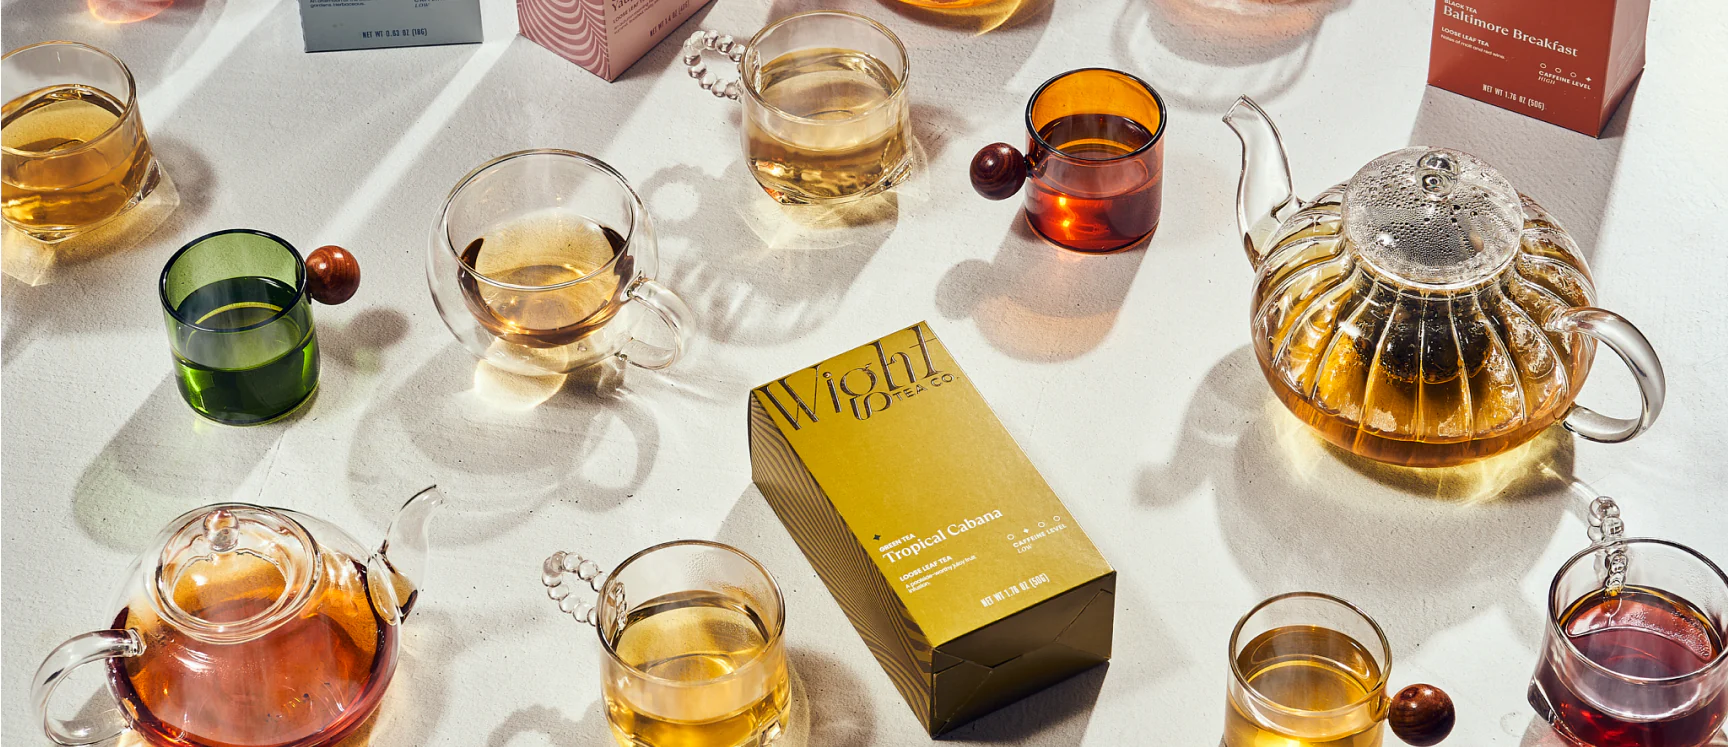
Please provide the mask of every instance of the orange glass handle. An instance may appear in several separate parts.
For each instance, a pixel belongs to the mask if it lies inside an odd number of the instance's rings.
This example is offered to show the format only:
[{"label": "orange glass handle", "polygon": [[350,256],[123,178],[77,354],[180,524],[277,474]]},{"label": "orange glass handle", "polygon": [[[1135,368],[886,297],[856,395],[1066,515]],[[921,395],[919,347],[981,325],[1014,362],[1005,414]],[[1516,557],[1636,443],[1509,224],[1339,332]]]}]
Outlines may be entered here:
[{"label": "orange glass handle", "polygon": [[1006,143],[997,142],[984,147],[973,157],[970,168],[970,179],[975,190],[983,197],[993,200],[1002,200],[1013,196],[1019,191],[1029,172],[1027,160],[1019,150]]}]

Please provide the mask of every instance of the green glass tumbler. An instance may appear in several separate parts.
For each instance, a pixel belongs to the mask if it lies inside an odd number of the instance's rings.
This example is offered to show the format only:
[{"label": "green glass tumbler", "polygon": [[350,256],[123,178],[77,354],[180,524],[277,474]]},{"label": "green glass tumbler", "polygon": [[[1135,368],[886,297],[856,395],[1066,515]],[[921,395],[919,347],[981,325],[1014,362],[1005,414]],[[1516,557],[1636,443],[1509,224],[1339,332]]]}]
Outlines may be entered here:
[{"label": "green glass tumbler", "polygon": [[[286,416],[308,401],[318,386],[320,362],[311,309],[313,299],[335,304],[347,299],[358,282],[358,268],[340,247],[324,247],[313,254],[314,275],[309,276],[307,263],[289,242],[268,233],[241,228],[207,234],[188,243],[169,260],[161,276],[160,295],[174,360],[177,388],[190,407],[204,418],[230,425],[264,424]],[[332,272],[347,283],[339,292],[330,292]]]}]

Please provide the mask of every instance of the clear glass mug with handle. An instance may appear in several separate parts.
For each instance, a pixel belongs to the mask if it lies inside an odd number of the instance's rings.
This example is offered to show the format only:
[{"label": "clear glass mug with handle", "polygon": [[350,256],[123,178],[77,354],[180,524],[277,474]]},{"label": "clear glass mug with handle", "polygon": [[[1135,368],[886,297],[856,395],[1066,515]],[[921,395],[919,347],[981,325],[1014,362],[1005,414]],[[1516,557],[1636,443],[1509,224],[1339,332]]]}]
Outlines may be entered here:
[{"label": "clear glass mug with handle", "polygon": [[[562,550],[545,559],[541,580],[562,611],[597,630],[603,652],[601,679],[608,723],[616,741],[625,747],[765,747],[777,741],[786,730],[790,701],[790,687],[783,636],[785,610],[782,595],[772,576],[755,559],[735,548],[710,541],[688,540],[663,543],[640,551],[606,574],[595,562]],[[572,576],[598,596],[591,601],[569,580]]]},{"label": "clear glass mug with handle", "polygon": [[[781,204],[835,204],[861,199],[894,187],[909,175],[911,159],[910,109],[906,88],[910,66],[906,50],[898,38],[882,24],[861,15],[840,11],[816,11],[789,15],[766,26],[745,44],[719,32],[699,30],[686,40],[681,58],[692,78],[717,97],[743,101],[742,142],[748,169],[763,189]],[[715,52],[737,66],[738,78],[724,81],[704,61],[703,52]]]},{"label": "clear glass mug with handle", "polygon": [[[619,357],[642,368],[659,369],[673,365],[684,353],[684,332],[693,314],[678,295],[656,281],[657,244],[649,215],[639,196],[616,170],[596,158],[568,150],[540,149],[506,154],[476,168],[459,182],[445,202],[431,240],[427,270],[432,297],[444,323],[472,354],[504,371],[533,376],[562,374]],[[643,338],[649,315],[664,327],[663,342]]]},{"label": "clear glass mug with handle", "polygon": [[1612,499],[1600,496],[1591,504],[1591,546],[1573,556],[1558,571],[1549,589],[1545,632],[1540,659],[1527,693],[1532,708],[1569,742],[1587,747],[1703,747],[1719,736],[1728,714],[1728,578],[1715,563],[1687,546],[1656,539],[1626,538],[1618,507]]}]

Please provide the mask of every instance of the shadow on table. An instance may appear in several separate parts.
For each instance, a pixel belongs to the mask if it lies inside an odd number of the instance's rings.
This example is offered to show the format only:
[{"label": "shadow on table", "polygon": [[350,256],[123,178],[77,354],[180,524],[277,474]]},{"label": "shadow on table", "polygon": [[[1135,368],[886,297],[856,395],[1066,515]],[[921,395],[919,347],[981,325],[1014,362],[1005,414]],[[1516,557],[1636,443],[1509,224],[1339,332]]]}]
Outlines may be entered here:
[{"label": "shadow on table", "polygon": [[1112,31],[1112,42],[1119,56],[1133,62],[1127,70],[1144,76],[1173,107],[1220,113],[1239,95],[1249,94],[1264,104],[1275,100],[1299,80],[1311,64],[1319,32],[1327,16],[1350,5],[1348,0],[1294,0],[1283,2],[1217,2],[1210,0],[1134,0]]},{"label": "shadow on table", "polygon": [[202,505],[236,499],[234,493],[278,442],[282,432],[316,405],[316,397],[294,413],[276,423],[247,427],[224,426],[204,419],[193,412],[180,395],[173,376],[164,378],[82,473],[73,491],[73,513],[84,532],[102,546],[129,552],[141,551],[172,518]]},{"label": "shadow on table", "polygon": [[1059,248],[1042,239],[1028,225],[1019,213],[993,261],[968,259],[950,268],[937,286],[936,308],[948,319],[971,318],[989,344],[1017,359],[1044,362],[1069,361],[1095,349],[1111,331],[1146,253],[1144,245],[1112,254],[1090,255]]},{"label": "shadow on table", "polygon": [[1518,191],[1527,195],[1548,210],[1572,236],[1587,260],[1596,257],[1603,216],[1617,174],[1618,162],[1637,89],[1636,83],[1608,124],[1600,140],[1434,87],[1427,87],[1410,138],[1411,144],[1454,148],[1481,157],[1501,171]]},{"label": "shadow on table", "polygon": [[149,197],[111,223],[57,244],[40,244],[9,226],[0,226],[0,267],[4,268],[6,291],[0,294],[4,307],[4,341],[0,343],[0,359],[8,363],[32,340],[47,333],[90,334],[113,332],[145,325],[160,326],[161,313],[157,281],[168,258],[209,211],[215,179],[210,162],[174,138],[153,139],[153,145],[165,171],[163,180]]},{"label": "shadow on table", "polygon": [[767,196],[745,170],[743,161],[734,159],[719,178],[693,166],[681,165],[661,169],[641,182],[640,191],[654,216],[663,243],[680,242],[685,246],[675,262],[663,264],[661,280],[685,298],[697,313],[697,325],[706,336],[723,344],[776,345],[805,336],[829,320],[864,268],[898,225],[901,195],[897,190],[839,206],[783,206]]},{"label": "shadow on table", "polygon": [[1439,632],[1495,606],[1505,611],[1520,639],[1538,640],[1545,617],[1519,594],[1519,581],[1534,567],[1566,516],[1584,503],[1572,495],[1573,439],[1560,428],[1549,429],[1530,443],[1498,457],[1454,468],[1423,470],[1392,467],[1357,457],[1326,443],[1276,401],[1246,345],[1216,363],[1189,404],[1175,451],[1165,463],[1144,467],[1138,489],[1142,504],[1167,505],[1210,483],[1216,496],[1222,533],[1241,570],[1263,595],[1306,589],[1334,593],[1361,605],[1379,619],[1399,647],[1419,645]]},{"label": "shadow on table", "polygon": [[943,742],[963,744],[1081,744],[1096,702],[1111,664],[1107,663],[1092,668],[960,727],[940,738]]},{"label": "shadow on table", "polygon": [[439,532],[440,540],[460,544],[484,542],[533,519],[534,510],[554,500],[588,511],[606,511],[624,504],[643,483],[660,452],[660,417],[652,403],[625,388],[612,390],[597,385],[596,371],[581,371],[565,377],[526,377],[505,373],[476,360],[452,342],[391,391],[381,392],[359,421],[347,470],[357,501],[379,527],[386,526],[405,496],[436,482],[450,498],[442,524],[461,527],[460,531]]}]

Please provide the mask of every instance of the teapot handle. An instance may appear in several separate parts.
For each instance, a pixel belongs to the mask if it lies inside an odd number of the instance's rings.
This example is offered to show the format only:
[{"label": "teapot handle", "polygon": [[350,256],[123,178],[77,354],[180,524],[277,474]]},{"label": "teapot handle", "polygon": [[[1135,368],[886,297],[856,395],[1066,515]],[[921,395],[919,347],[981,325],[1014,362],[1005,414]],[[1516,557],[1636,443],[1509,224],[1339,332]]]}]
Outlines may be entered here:
[{"label": "teapot handle", "polygon": [[116,737],[127,728],[127,723],[117,708],[107,709],[97,717],[68,721],[52,717],[48,712],[49,701],[55,689],[73,670],[83,665],[118,657],[133,657],[143,653],[145,644],[134,630],[109,629],[87,633],[68,640],[55,649],[40,666],[34,678],[31,696],[34,708],[41,719],[45,733],[57,744],[71,746],[90,745]]},{"label": "teapot handle", "polygon": [[1553,331],[1588,335],[1613,350],[1630,369],[1638,386],[1642,400],[1641,412],[1637,418],[1619,418],[1607,416],[1583,406],[1574,404],[1563,422],[1567,429],[1589,440],[1607,443],[1626,441],[1641,434],[1653,424],[1662,410],[1666,389],[1664,372],[1656,353],[1644,335],[1626,319],[1608,310],[1592,307],[1575,307],[1559,313],[1546,326]]}]

